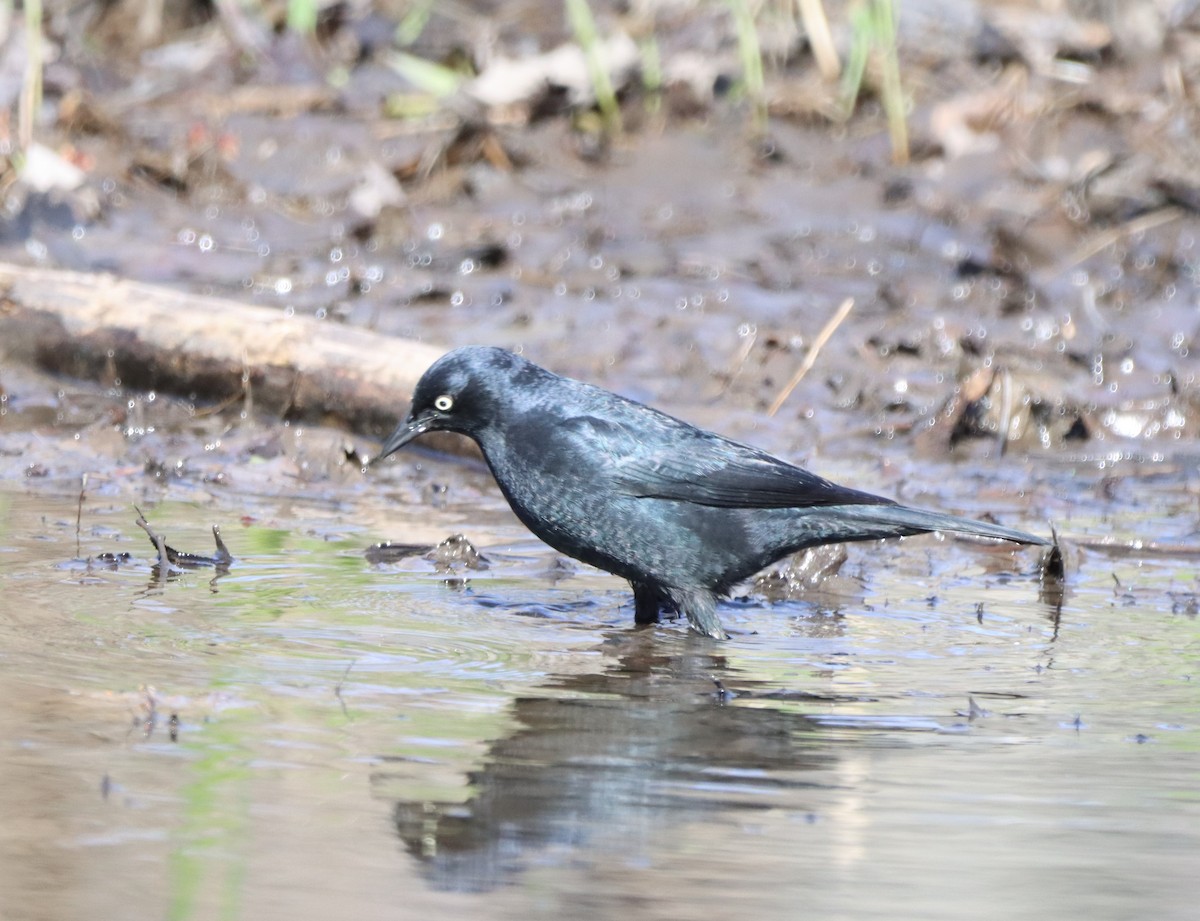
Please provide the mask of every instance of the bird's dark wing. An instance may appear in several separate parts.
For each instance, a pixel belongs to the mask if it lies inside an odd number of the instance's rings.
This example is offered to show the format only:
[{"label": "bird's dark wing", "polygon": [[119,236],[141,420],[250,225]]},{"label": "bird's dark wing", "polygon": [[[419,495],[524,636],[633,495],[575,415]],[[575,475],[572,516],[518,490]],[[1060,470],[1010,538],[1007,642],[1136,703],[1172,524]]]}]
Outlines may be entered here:
[{"label": "bird's dark wing", "polygon": [[570,435],[591,457],[604,459],[600,473],[618,492],[632,497],[666,499],[708,506],[734,508],[788,508],[841,505],[892,505],[892,500],[844,487],[757,450],[662,416],[664,427],[641,426],[639,432],[614,421],[581,415],[563,423]]}]

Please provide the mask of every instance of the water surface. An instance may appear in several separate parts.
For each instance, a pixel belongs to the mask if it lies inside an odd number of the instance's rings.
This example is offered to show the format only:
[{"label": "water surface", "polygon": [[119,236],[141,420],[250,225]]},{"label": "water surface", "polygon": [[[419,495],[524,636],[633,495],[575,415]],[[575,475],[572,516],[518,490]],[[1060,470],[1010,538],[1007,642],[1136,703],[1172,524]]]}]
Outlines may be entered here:
[{"label": "water surface", "polygon": [[[200,569],[161,579],[131,507],[119,501],[85,501],[76,553],[76,503],[53,489],[0,493],[0,796],[6,821],[0,840],[0,915],[6,918],[605,917],[924,917],[1192,918],[1198,891],[1200,700],[1194,559],[1072,549],[1065,596],[1040,591],[1036,551],[988,548],[932,537],[854,549],[840,577],[812,598],[771,605],[752,594],[721,609],[733,638],[718,645],[672,625],[637,631],[624,585],[583,567],[564,566],[485,494],[468,534],[489,559],[487,570],[442,573],[421,557],[373,567],[361,551],[374,540],[463,530],[463,506],[423,507],[419,528],[395,521],[381,534],[320,502],[257,500],[243,525],[234,507],[168,501],[143,510],[179,549],[207,552],[216,522],[237,559],[226,574]],[[1184,508],[1144,510],[1144,527],[1186,533]],[[96,560],[105,550],[132,556],[114,570]]]}]

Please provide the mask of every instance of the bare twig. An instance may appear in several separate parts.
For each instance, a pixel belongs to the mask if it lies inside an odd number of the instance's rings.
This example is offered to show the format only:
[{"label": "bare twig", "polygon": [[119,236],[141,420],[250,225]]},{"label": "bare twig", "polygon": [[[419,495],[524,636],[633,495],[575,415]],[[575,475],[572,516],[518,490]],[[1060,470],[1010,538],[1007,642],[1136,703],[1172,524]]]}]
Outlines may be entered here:
[{"label": "bare twig", "polygon": [[1001,457],[1005,456],[1010,436],[1010,431],[1012,423],[1013,405],[1013,393],[1012,376],[1006,368],[1001,368],[1000,373],[1001,390],[1002,394],[1001,403],[1001,415],[998,425],[997,436],[999,444],[999,453]]},{"label": "bare twig", "polygon": [[233,560],[232,555],[223,541],[220,535],[219,526],[214,525],[212,528],[214,539],[217,551],[213,558],[217,566],[223,565],[228,566]]},{"label": "bare twig", "polygon": [[741,373],[757,339],[757,328],[752,324],[746,324],[739,332],[739,337],[743,340],[725,375],[725,381],[715,398],[720,398],[730,389]]},{"label": "bare twig", "polygon": [[811,344],[800,367],[772,404],[768,411],[768,416],[774,416],[782,405],[815,364],[820,351],[849,313],[854,304],[853,298],[846,298]]},{"label": "bare twig", "polygon": [[1144,232],[1179,219],[1183,214],[1182,209],[1174,206],[1168,206],[1133,219],[1117,227],[1098,233],[1082,243],[1068,255],[1062,268],[1066,270],[1083,262],[1124,238]]},{"label": "bare twig", "polygon": [[337,698],[345,716],[349,719],[349,713],[342,695],[342,689],[345,681],[354,665],[356,660],[351,660],[347,666],[343,674],[335,687],[335,695]]},{"label": "bare twig", "polygon": [[165,538],[152,529],[140,509],[134,506],[139,516],[136,522],[149,536],[151,541],[157,549],[159,554],[158,565],[165,570],[172,566],[180,566],[188,568],[195,568],[205,566],[214,566],[220,571],[227,570],[234,559],[221,538],[218,526],[213,526],[213,535],[216,546],[216,553],[212,556],[200,555],[176,550],[165,543]]},{"label": "bare twig", "polygon": [[[244,398],[242,413],[245,420],[253,417],[253,395],[251,369],[248,357],[243,349],[242,358],[242,374],[241,381]],[[295,393],[294,388],[292,394],[289,398],[287,409],[291,407]]]},{"label": "bare twig", "polygon": [[[1200,544],[1170,542],[1136,539],[1118,539],[1109,537],[1099,538],[1072,538],[1070,542],[1075,546],[1111,557],[1140,559],[1148,556],[1159,558],[1172,558],[1190,560],[1200,559]],[[1121,587],[1119,579],[1113,574],[1114,581]]]},{"label": "bare twig", "polygon": [[169,554],[164,538],[153,530],[138,507],[134,506],[139,515],[136,522],[147,534],[158,551],[158,559],[157,564],[164,575],[170,568]]},{"label": "bare twig", "polygon": [[81,487],[78,499],[76,529],[75,533],[77,546],[76,555],[77,560],[81,555],[81,527],[82,509],[85,498],[88,476],[86,472],[82,474],[81,483]]}]

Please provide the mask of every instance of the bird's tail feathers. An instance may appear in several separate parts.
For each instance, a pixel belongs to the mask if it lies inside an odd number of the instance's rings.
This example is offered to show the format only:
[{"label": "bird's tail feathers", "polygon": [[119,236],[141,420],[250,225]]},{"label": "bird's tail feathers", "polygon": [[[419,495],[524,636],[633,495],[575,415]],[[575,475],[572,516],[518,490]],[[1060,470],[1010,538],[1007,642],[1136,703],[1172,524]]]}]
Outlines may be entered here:
[{"label": "bird's tail feathers", "polygon": [[1050,542],[1035,535],[1012,528],[929,510],[899,505],[855,505],[838,507],[839,519],[856,534],[843,540],[867,540],[908,535],[936,531],[957,533],[979,537],[1005,540],[1023,544],[1046,545]]}]

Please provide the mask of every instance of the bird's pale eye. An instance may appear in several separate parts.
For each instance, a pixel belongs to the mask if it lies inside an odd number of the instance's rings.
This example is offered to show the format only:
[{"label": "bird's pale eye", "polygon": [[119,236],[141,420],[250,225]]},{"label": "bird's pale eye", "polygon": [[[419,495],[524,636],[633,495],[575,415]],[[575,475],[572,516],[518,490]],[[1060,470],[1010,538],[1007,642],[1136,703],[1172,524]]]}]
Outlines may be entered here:
[{"label": "bird's pale eye", "polygon": [[440,412],[447,412],[454,406],[454,400],[452,396],[448,394],[441,394],[434,401],[434,407]]}]

